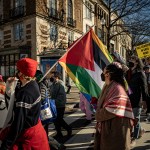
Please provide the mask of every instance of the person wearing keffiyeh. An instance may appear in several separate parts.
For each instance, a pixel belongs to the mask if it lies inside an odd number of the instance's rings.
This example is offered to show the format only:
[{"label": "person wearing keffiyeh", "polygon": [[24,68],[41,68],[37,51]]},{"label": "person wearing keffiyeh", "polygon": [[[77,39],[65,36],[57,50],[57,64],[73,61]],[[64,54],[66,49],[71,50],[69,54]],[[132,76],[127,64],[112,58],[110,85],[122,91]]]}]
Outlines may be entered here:
[{"label": "person wearing keffiyeh", "polygon": [[96,129],[94,146],[94,150],[129,150],[130,148],[130,144],[131,140],[130,136],[130,132],[132,128],[134,117],[132,110],[131,104],[127,94],[123,70],[122,71],[122,67],[119,62],[114,62],[110,64],[104,69],[104,70],[101,76],[102,80],[105,81],[105,84],[98,100],[98,104],[96,112],[96,118],[97,124]]}]

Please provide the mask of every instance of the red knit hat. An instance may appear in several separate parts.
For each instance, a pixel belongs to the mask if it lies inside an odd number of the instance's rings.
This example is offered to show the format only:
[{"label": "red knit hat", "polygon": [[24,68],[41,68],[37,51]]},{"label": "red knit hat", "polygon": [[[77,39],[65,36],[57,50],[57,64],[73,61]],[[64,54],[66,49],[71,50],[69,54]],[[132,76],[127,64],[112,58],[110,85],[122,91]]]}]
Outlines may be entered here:
[{"label": "red knit hat", "polygon": [[27,76],[32,77],[34,77],[37,69],[37,65],[38,65],[37,61],[34,60],[29,58],[23,58],[18,61],[17,62],[17,69],[22,73]]}]

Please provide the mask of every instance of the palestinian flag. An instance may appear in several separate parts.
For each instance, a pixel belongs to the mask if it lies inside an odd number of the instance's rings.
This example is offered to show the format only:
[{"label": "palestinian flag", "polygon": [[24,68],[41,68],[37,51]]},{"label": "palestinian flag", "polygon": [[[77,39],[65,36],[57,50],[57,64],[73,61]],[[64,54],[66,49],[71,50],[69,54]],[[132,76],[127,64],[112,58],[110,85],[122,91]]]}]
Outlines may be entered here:
[{"label": "palestinian flag", "polygon": [[98,98],[102,89],[104,82],[101,81],[101,73],[105,66],[112,62],[112,58],[111,57],[108,53],[105,47],[101,41],[99,39],[92,29],[90,31],[86,33],[83,37],[76,41],[60,59],[58,60],[60,64],[66,71],[70,77],[74,82],[81,92],[86,93],[94,97]]}]

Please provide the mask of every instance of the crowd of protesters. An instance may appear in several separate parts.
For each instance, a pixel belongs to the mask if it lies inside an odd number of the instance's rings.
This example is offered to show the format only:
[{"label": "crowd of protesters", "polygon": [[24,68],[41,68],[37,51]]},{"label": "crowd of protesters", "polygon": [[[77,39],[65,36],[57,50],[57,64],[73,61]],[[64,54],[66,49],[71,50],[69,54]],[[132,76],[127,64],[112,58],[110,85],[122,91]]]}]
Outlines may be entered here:
[{"label": "crowd of protesters", "polygon": [[[39,70],[37,70],[38,62],[29,58],[22,58],[17,63],[17,71],[16,77],[12,77],[8,78],[9,82],[13,82],[17,77],[19,80],[15,90],[15,96],[13,121],[8,131],[6,136],[1,145],[0,150],[21,150],[19,149],[27,150],[31,149],[36,150],[49,150],[51,144],[55,149],[62,150],[67,148],[64,145],[58,142],[56,139],[64,137],[60,128],[64,128],[67,132],[69,138],[72,134],[72,128],[63,120],[64,116],[66,101],[66,95],[64,83],[61,79],[61,73],[56,71],[52,72],[51,79],[44,79],[39,83],[44,74]],[[106,81],[102,91],[100,97],[96,100],[97,104],[95,108],[96,130],[94,144],[94,150],[129,150],[135,141],[142,136],[145,130],[141,127],[140,122],[143,104],[146,104],[146,113],[147,117],[144,121],[150,121],[150,60],[144,61],[145,65],[144,67],[143,62],[137,56],[133,56],[128,60],[127,65],[114,58],[116,62],[114,62],[105,67],[101,76],[102,81]],[[49,136],[48,124],[44,124],[40,120],[41,103],[45,98],[47,91],[50,98],[55,100],[57,112],[57,117],[54,123],[57,134],[53,137]],[[86,114],[86,118],[89,123],[91,122],[93,113],[91,109],[90,103],[87,99],[84,93],[80,93],[80,109]],[[0,93],[4,95],[5,93],[6,86],[1,75],[0,76]]]}]

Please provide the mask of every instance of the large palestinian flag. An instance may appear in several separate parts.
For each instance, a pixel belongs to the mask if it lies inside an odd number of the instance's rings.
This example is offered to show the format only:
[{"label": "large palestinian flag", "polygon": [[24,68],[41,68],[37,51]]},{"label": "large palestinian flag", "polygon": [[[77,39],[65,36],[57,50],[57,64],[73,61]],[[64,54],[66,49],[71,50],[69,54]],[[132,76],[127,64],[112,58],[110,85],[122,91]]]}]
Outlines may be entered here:
[{"label": "large palestinian flag", "polygon": [[102,42],[101,42],[92,29],[80,39],[73,44],[64,55],[58,60],[60,64],[66,71],[70,77],[74,82],[81,92],[86,93],[92,96],[93,97],[99,97],[101,90],[103,86],[104,82],[101,81],[101,76],[100,76],[105,66],[112,62],[112,58],[111,58]]}]

